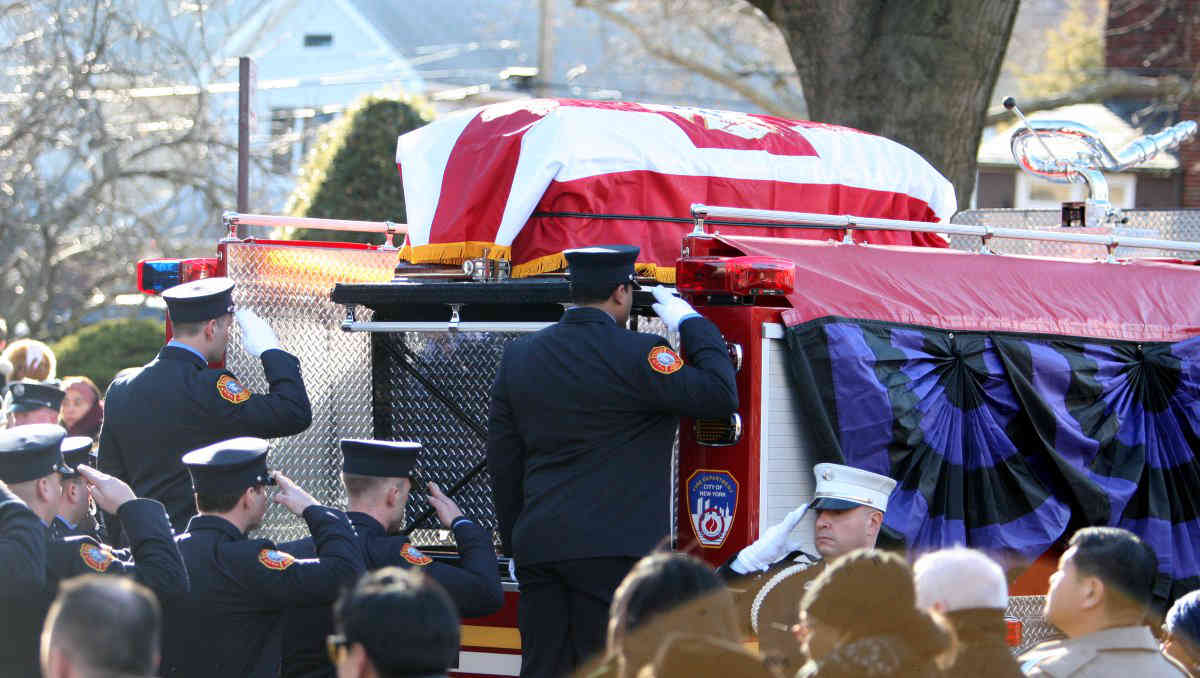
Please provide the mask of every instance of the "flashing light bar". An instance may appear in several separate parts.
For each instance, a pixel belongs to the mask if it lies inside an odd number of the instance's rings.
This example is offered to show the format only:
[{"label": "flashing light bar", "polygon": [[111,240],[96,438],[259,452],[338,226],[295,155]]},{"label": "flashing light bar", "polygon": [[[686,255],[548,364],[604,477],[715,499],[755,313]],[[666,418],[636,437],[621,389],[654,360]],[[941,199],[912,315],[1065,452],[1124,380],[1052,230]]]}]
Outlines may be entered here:
[{"label": "flashing light bar", "polygon": [[1009,647],[1017,647],[1022,643],[1023,637],[1023,624],[1022,620],[1014,617],[1005,617],[1006,633],[1006,642]]},{"label": "flashing light bar", "polygon": [[713,293],[743,296],[774,295],[787,295],[795,290],[795,263],[787,260],[761,256],[724,257],[714,256],[698,256],[680,259],[676,265],[676,286],[679,291],[693,294],[700,293]]},{"label": "flashing light bar", "polygon": [[137,267],[137,285],[140,292],[150,295],[158,295],[167,289],[191,281],[215,276],[218,269],[218,260],[214,258],[186,259],[167,259],[148,259],[139,261]]}]

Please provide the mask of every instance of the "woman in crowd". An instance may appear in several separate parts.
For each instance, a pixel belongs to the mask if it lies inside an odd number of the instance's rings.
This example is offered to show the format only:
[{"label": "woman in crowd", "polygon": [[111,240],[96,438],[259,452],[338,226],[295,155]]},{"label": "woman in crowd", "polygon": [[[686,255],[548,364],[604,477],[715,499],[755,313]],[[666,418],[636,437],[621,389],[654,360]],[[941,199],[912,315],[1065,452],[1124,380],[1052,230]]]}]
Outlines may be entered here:
[{"label": "woman in crowd", "polygon": [[691,556],[676,552],[653,553],[638,561],[616,590],[610,609],[606,658],[603,666],[589,675],[600,677],[634,678],[643,667],[652,663],[661,644],[674,632],[686,632],[694,636],[739,642],[733,600],[724,583],[707,564]]},{"label": "woman in crowd", "polygon": [[56,375],[56,360],[53,351],[44,343],[34,339],[24,338],[13,342],[4,349],[2,356],[14,367],[8,377],[8,382],[15,382],[25,379],[37,381],[46,381],[54,379]]},{"label": "woman in crowd", "polygon": [[1163,629],[1165,633],[1162,642],[1162,652],[1183,665],[1191,678],[1200,678],[1200,589],[1189,593],[1177,599],[1167,614]]},{"label": "woman in crowd", "polygon": [[94,440],[98,439],[103,417],[103,409],[100,390],[91,379],[85,376],[75,376],[64,378],[62,385],[66,394],[62,402],[60,412],[60,424],[68,430],[69,435],[90,437]]},{"label": "woman in crowd", "polygon": [[904,560],[896,555],[873,549],[860,549],[839,558],[812,582],[801,603],[801,621],[796,631],[810,660],[797,675],[801,678],[838,678],[888,676],[908,678],[934,678],[943,674],[940,667],[952,661],[953,633],[948,626],[917,606],[912,571]]}]

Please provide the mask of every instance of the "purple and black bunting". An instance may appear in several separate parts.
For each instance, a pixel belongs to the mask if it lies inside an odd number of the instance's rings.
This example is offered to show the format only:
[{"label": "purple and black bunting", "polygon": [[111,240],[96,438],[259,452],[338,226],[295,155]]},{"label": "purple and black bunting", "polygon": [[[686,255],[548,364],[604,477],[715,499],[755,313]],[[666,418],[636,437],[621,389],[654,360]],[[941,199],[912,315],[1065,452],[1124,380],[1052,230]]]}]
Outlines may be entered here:
[{"label": "purple and black bunting", "polygon": [[911,553],[962,544],[985,550],[1011,567],[1024,566],[1082,526],[1117,525],[1141,535],[1157,552],[1161,576],[1157,594],[1171,599],[1200,585],[1200,465],[1193,451],[1200,452],[1200,337],[1174,343],[1136,343],[1038,335],[951,331],[875,321],[823,318],[790,328],[787,334],[794,385],[806,407],[800,436],[819,461],[839,462],[886,474],[898,480],[884,524],[903,536]]}]

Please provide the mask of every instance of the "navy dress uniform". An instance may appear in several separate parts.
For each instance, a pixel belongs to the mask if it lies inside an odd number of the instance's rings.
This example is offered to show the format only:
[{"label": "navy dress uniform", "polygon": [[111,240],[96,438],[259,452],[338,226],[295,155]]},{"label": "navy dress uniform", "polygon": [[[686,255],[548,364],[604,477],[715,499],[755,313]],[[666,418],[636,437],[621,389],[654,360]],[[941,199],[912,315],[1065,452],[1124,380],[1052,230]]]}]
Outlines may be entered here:
[{"label": "navy dress uniform", "polygon": [[[62,440],[61,448],[65,465],[70,470],[62,474],[64,478],[75,477],[79,475],[74,469],[82,463],[97,468],[94,440],[86,436],[68,436]],[[51,538],[62,539],[67,537],[85,535],[100,541],[105,541],[97,513],[89,515],[79,524],[72,524],[60,514],[55,516],[49,527]]]},{"label": "navy dress uniform", "polygon": [[[522,676],[560,676],[603,647],[609,605],[616,586],[634,563],[670,536],[670,460],[679,417],[727,418],[738,406],[733,366],[718,328],[676,298],[689,312],[677,326],[686,354],[679,356],[662,336],[626,330],[604,307],[584,306],[568,309],[557,323],[507,346],[491,392],[487,462],[493,485],[500,536],[505,554],[514,556],[521,595],[519,618],[523,650]],[[614,292],[618,285],[633,283],[637,247],[618,245],[566,251],[571,285]]]},{"label": "navy dress uniform", "polygon": [[[38,635],[60,581],[81,574],[129,574],[162,596],[187,591],[188,577],[161,504],[152,500],[135,499],[124,502],[118,509],[118,515],[128,522],[133,549],[116,551],[86,535],[53,540],[39,519],[45,552],[43,585],[10,594],[4,614],[0,616],[0,675],[38,675],[37,660]],[[0,479],[7,483],[24,483],[55,473],[70,473],[74,471],[64,464],[61,445],[67,431],[58,425],[38,424],[17,427],[0,432]]]},{"label": "navy dress uniform", "polygon": [[[313,536],[317,558],[300,558],[279,549],[270,540],[249,538],[239,527],[220,515],[202,513],[192,518],[186,533],[176,537],[193,583],[189,594],[163,598],[164,633],[161,675],[170,678],[211,676],[272,677],[279,675],[285,611],[295,607],[332,604],[343,589],[351,585],[364,570],[363,556],[350,523],[343,512],[314,504],[304,509],[302,516]],[[197,494],[225,495],[274,482],[266,466],[267,441],[245,437],[220,442],[184,455],[183,460],[193,480]]]},{"label": "navy dress uniform", "polygon": [[[807,511],[844,510],[865,506],[884,512],[896,481],[883,475],[845,465],[822,463],[815,466],[816,485],[813,501],[796,512],[797,517],[772,528],[757,541],[731,558],[717,570],[718,575],[729,582],[744,630],[757,634],[761,653],[784,671],[794,672],[804,664],[805,658],[791,627],[798,622],[799,604],[810,584],[828,565],[819,555],[809,554],[798,547],[798,542],[789,538],[789,534]],[[747,552],[774,539],[782,548],[774,548],[785,555],[770,554],[768,563],[759,563],[757,557],[749,557]]]},{"label": "navy dress uniform", "polygon": [[[477,617],[494,613],[502,607],[503,595],[496,556],[490,533],[465,516],[456,518],[450,528],[455,537],[460,557],[457,565],[436,561],[412,545],[407,535],[389,534],[388,527],[367,513],[350,510],[347,514],[357,533],[369,571],[391,566],[419,570],[439,583],[449,595],[461,617]],[[325,647],[325,637],[333,632],[332,614],[328,606],[290,610],[284,641],[284,676],[288,678],[332,677],[336,674]],[[344,439],[340,441],[344,474],[383,478],[411,478],[422,447],[421,443]],[[312,539],[304,539],[279,545],[298,557],[308,557],[315,553]]]},{"label": "navy dress uniform", "polygon": [[[162,500],[177,532],[183,531],[189,518],[196,513],[188,474],[180,459],[184,453],[226,439],[244,436],[271,438],[296,434],[306,430],[311,421],[311,409],[301,375],[298,358],[280,349],[265,350],[260,356],[269,386],[269,394],[252,394],[229,370],[210,368],[202,355],[174,339],[161,349],[157,357],[138,372],[112,382],[105,398],[105,420],[100,434],[98,454],[99,469],[129,482],[136,494]],[[173,287],[163,293],[173,323],[193,323],[218,318],[233,312],[232,283],[228,278],[208,278]],[[120,541],[120,526],[106,520],[111,541]]]}]

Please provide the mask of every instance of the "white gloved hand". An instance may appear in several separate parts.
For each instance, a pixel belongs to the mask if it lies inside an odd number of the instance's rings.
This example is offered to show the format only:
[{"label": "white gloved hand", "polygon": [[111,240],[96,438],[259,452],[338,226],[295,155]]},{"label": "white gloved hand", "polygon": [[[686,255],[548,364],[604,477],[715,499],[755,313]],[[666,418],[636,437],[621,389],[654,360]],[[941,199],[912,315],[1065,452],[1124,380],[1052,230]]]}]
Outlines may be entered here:
[{"label": "white gloved hand", "polygon": [[671,290],[660,285],[649,289],[658,303],[652,304],[652,309],[668,326],[671,331],[677,331],[681,323],[688,318],[699,315],[692,306],[678,296]]},{"label": "white gloved hand", "polygon": [[250,309],[239,309],[234,313],[241,329],[242,341],[245,350],[251,355],[257,358],[265,351],[280,348],[277,336],[267,323]]},{"label": "white gloved hand", "polygon": [[508,561],[508,572],[510,579],[514,582],[518,582],[516,571],[516,565],[515,558],[510,558]]},{"label": "white gloved hand", "polygon": [[745,574],[766,570],[793,550],[789,536],[806,514],[809,506],[806,502],[788,514],[783,521],[767,529],[760,538],[740,551],[730,567],[739,574]]}]

